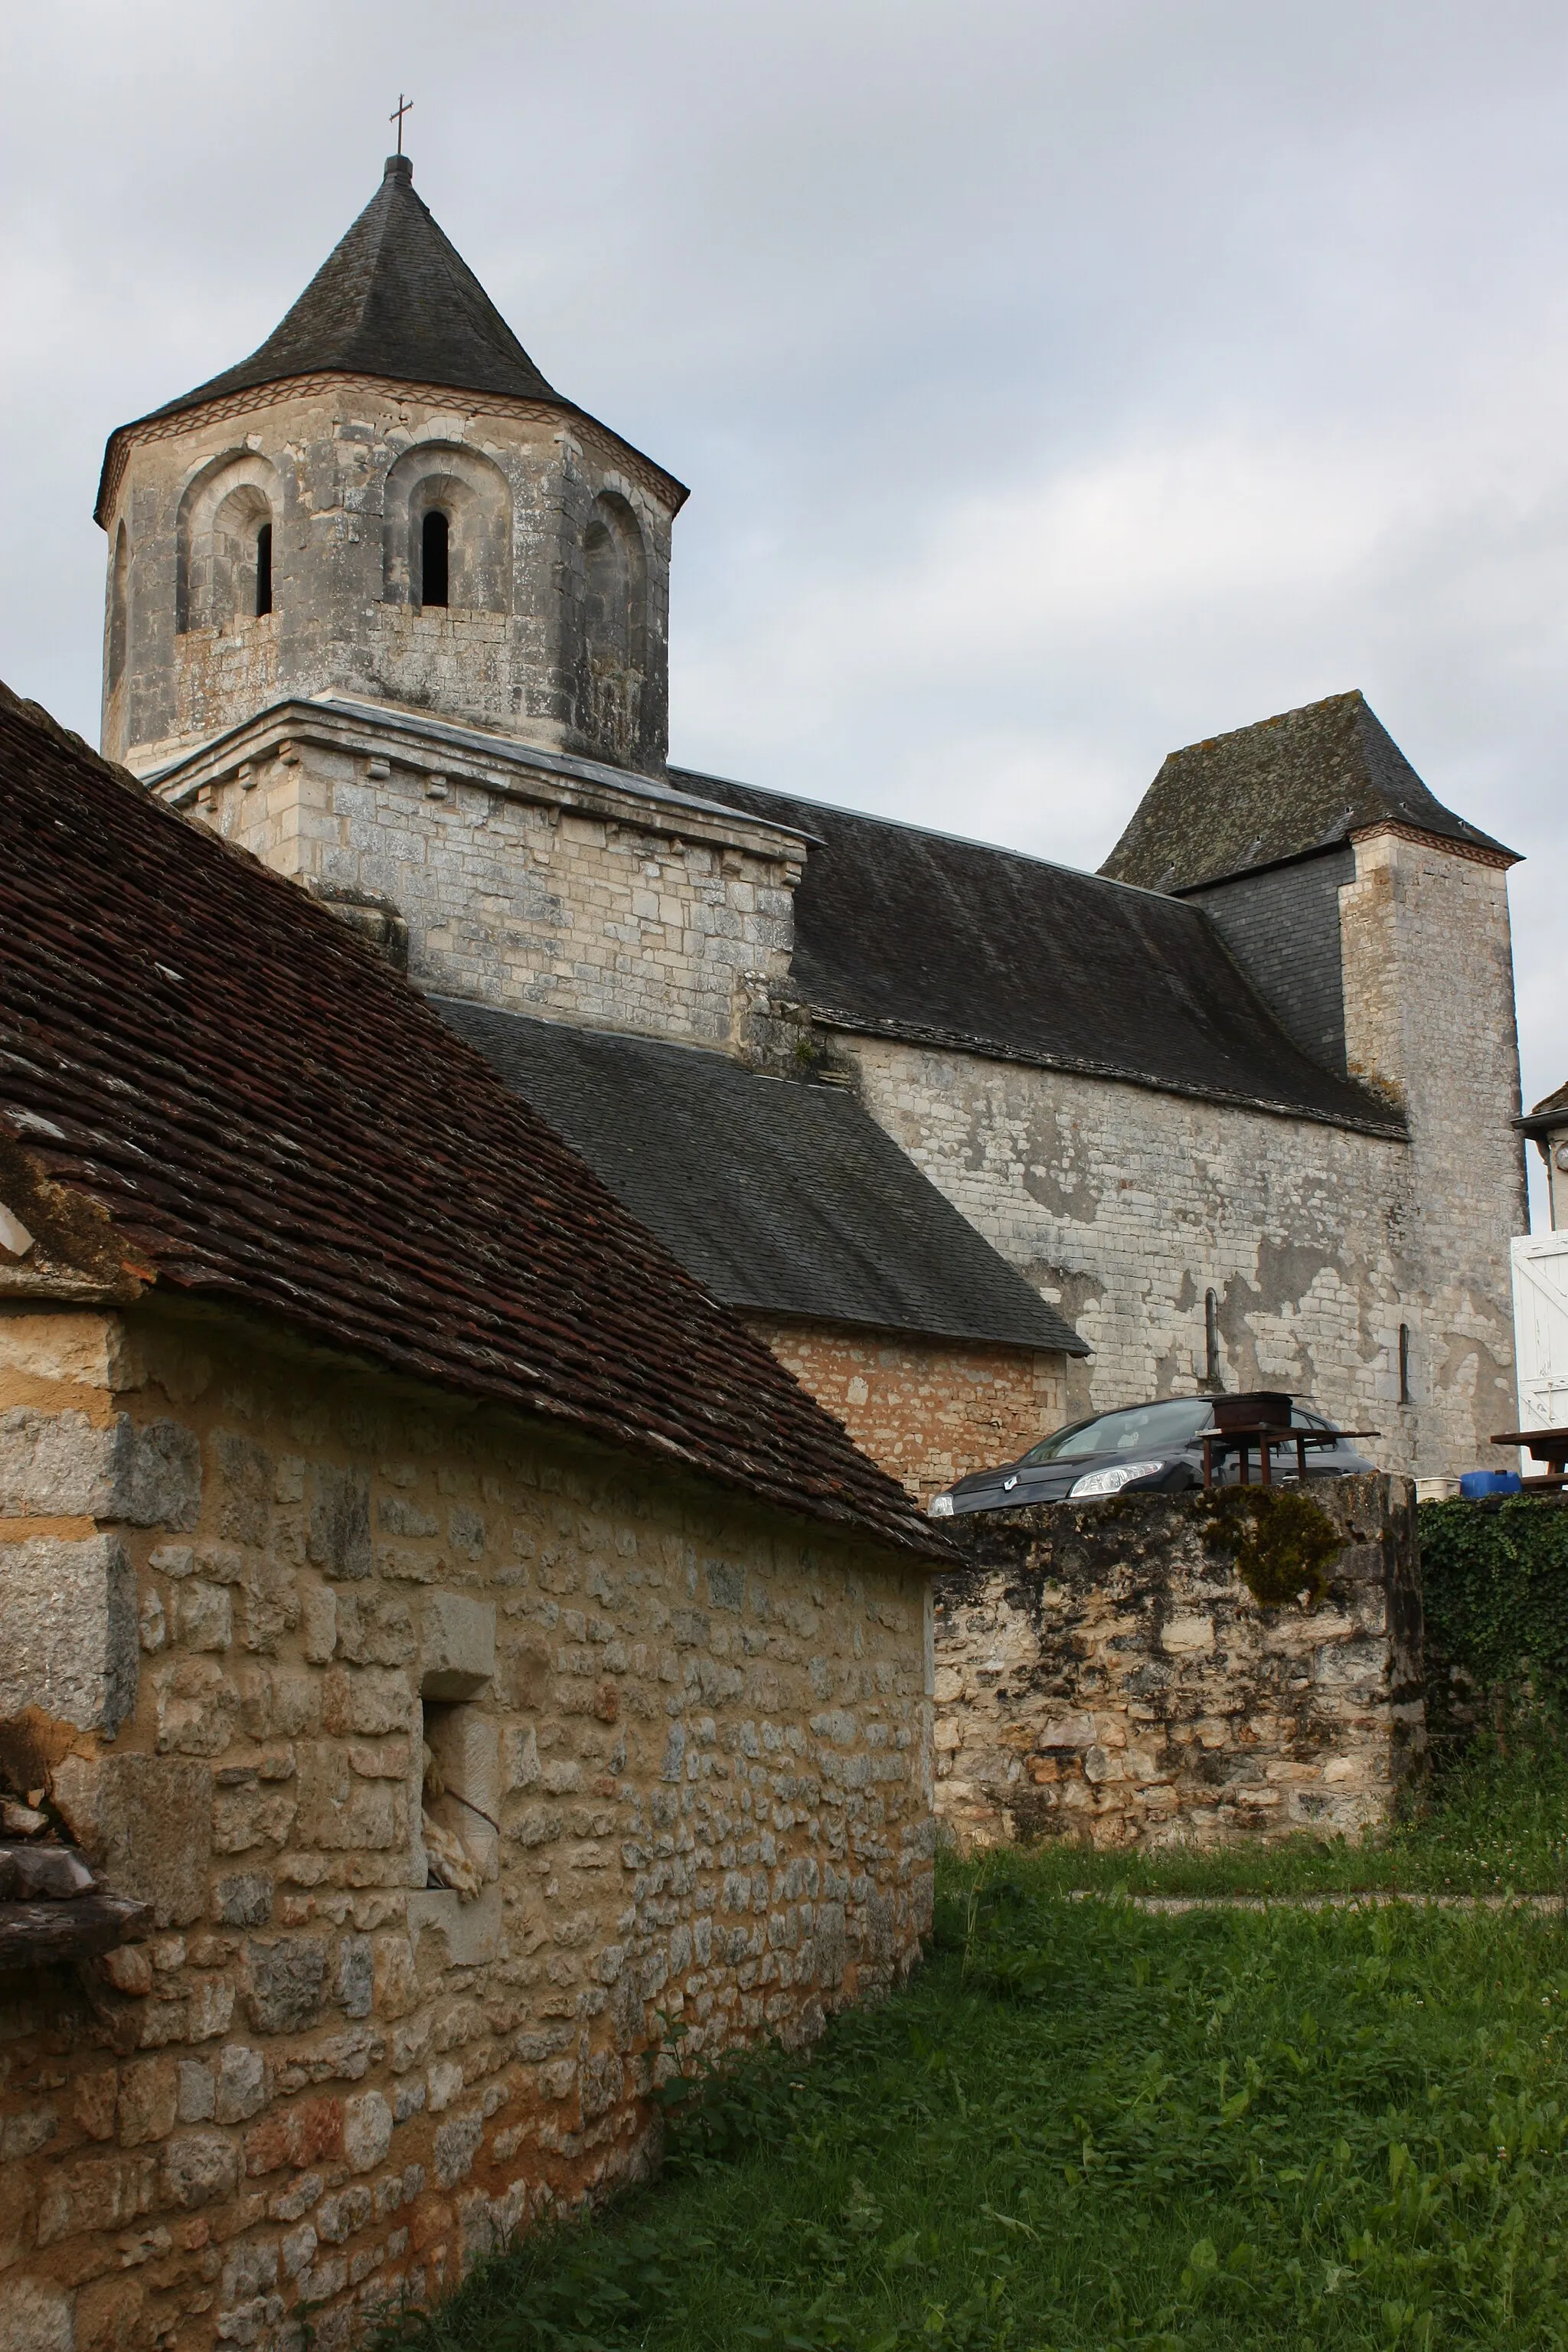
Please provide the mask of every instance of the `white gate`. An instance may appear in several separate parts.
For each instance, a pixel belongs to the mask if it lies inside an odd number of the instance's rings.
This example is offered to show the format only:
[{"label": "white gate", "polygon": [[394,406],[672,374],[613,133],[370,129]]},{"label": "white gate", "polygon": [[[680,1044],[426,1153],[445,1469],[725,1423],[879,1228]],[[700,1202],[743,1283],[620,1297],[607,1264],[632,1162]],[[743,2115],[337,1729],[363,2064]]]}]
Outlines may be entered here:
[{"label": "white gate", "polygon": [[1520,1429],[1568,1426],[1568,1230],[1516,1238],[1510,1243],[1518,1382]]}]

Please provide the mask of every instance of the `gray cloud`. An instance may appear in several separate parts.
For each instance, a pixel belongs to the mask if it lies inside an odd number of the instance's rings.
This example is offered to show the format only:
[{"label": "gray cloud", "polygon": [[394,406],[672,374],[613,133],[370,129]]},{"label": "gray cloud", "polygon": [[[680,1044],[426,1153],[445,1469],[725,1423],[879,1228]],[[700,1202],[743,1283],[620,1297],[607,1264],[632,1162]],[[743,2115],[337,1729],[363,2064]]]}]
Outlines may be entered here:
[{"label": "gray cloud", "polygon": [[355,0],[224,12],[186,0],[85,0],[8,23],[0,251],[9,555],[0,569],[0,669],[88,734],[96,732],[102,549],[88,517],[106,431],[241,356],[262,338],[374,186],[400,81],[421,190],[553,382],[683,475],[695,492],[677,530],[674,743],[683,760],[1091,864],[1102,856],[1169,747],[1358,684],[1436,793],[1528,855],[1513,886],[1527,1099],[1567,1076],[1568,929],[1558,912],[1568,838],[1560,767],[1568,709],[1568,438],[1565,435],[1568,24],[1558,5],[1132,0],[801,0],[785,11],[748,0],[579,0],[574,8]]}]

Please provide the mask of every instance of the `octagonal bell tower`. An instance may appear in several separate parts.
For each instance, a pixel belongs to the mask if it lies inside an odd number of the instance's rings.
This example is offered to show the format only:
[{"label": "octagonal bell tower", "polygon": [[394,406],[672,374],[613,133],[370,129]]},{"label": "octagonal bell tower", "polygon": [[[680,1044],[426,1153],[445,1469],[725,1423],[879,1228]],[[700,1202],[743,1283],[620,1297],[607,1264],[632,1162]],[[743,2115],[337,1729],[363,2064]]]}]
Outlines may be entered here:
[{"label": "octagonal bell tower", "polygon": [[282,702],[339,698],[499,733],[546,751],[658,776],[668,751],[668,597],[671,525],[686,494],[679,482],[551,387],[415,192],[407,157],[388,158],[381,188],[282,321],[251,358],[110,437],[96,513],[109,539],[102,733],[104,751],[145,776],[161,774]]}]

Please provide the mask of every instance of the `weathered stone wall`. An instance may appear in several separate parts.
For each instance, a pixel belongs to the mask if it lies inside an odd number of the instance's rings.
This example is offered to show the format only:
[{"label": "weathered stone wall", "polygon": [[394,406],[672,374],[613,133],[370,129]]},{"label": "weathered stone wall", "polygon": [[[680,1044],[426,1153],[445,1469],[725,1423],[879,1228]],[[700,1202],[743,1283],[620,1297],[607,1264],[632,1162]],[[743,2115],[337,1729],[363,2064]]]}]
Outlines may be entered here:
[{"label": "weathered stone wall", "polygon": [[870,1110],[956,1206],[1070,1319],[1094,1352],[1068,1365],[1068,1410],[1085,1412],[1202,1388],[1205,1368],[1205,1292],[1218,1293],[1221,1378],[1226,1388],[1281,1387],[1309,1397],[1346,1425],[1381,1430],[1368,1454],[1425,1475],[1467,1438],[1453,1438],[1440,1402],[1429,1409],[1399,1407],[1398,1324],[1422,1321],[1423,1305],[1405,1239],[1408,1147],[1392,1140],[1159,1093],[1152,1089],[868,1037],[847,1037]]},{"label": "weathered stone wall", "polygon": [[[768,2032],[796,2038],[912,1962],[930,1905],[929,1606],[923,1576],[884,1555],[635,1462],[198,1315],[147,1307],[125,1316],[11,1308],[0,1313],[0,1591],[5,1632],[0,1759],[37,1781],[110,1883],[156,1907],[156,1935],[100,1962],[0,1979],[0,2343],[92,2352],[301,2342],[286,2315],[302,2305],[321,2348],[346,2344],[396,2296],[430,2296],[516,2221],[634,2170],[650,2150],[649,2069],[677,2026],[699,2052]],[[427,1887],[420,1798],[422,1734],[444,1760],[440,1825],[462,1837],[484,1883],[477,1902]]]},{"label": "weathered stone wall", "polygon": [[1064,1357],[1037,1351],[973,1347],[748,1316],[748,1324],[801,1384],[846,1427],[857,1444],[923,1501],[978,1469],[1012,1459],[1064,1421]]},{"label": "weathered stone wall", "polygon": [[1388,829],[1355,842],[1356,876],[1341,894],[1347,1055],[1350,1069],[1403,1106],[1412,1139],[1405,1246],[1415,1265],[1423,1311],[1410,1318],[1418,1427],[1436,1415],[1445,1459],[1430,1466],[1452,1475],[1495,1462],[1491,1435],[1516,1423],[1510,1241],[1529,1225],[1523,1148],[1510,1122],[1520,1110],[1520,1084],[1506,867]]},{"label": "weathered stone wall", "polygon": [[409,972],[435,991],[531,1013],[712,1045],[744,1044],[758,983],[787,975],[801,844],[773,828],[615,789],[613,782],[531,767],[523,746],[447,740],[409,725],[382,729],[342,712],[296,710],[263,723],[171,782],[168,796],[277,870],[305,884],[364,894],[395,907],[407,927]]},{"label": "weathered stone wall", "polygon": [[1219,1523],[1209,1496],[1142,1496],[960,1518],[951,1530],[974,1565],[938,1579],[936,1603],[936,1799],[939,1822],[964,1846],[1029,1838],[1069,1838],[1108,1847],[1281,1836],[1305,1829],[1353,1834],[1388,1817],[1398,1782],[1423,1753],[1420,1590],[1413,1488],[1408,1481],[1369,1475],[1313,1490],[1338,1538],[1315,1601],[1263,1606],[1234,1565],[1235,1521]]},{"label": "weathered stone wall", "polygon": [[[110,492],[103,749],[144,774],[285,696],[347,690],[507,730],[546,746],[658,772],[667,748],[668,562],[679,486],[602,427],[544,404],[324,375],[242,394],[135,428]],[[610,667],[594,654],[587,545],[597,516],[609,510],[640,542],[635,641]],[[410,567],[423,496],[452,514],[450,606],[422,609]],[[260,519],[272,521],[273,612],[256,616],[252,546]]]}]

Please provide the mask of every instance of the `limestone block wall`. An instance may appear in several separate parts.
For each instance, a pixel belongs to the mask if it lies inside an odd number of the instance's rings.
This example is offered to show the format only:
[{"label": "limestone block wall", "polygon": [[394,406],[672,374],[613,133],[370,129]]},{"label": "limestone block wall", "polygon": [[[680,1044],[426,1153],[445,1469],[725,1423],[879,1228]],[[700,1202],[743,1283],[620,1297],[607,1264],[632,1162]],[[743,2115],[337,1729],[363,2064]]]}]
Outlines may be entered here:
[{"label": "limestone block wall", "polygon": [[923,1501],[973,1472],[1015,1457],[1065,1420],[1065,1356],[1025,1349],[991,1349],[751,1316],[747,1322],[796,1380],[847,1428],[857,1444]]},{"label": "limestone block wall", "polygon": [[[1485,1459],[1496,1409],[1475,1362],[1501,1360],[1507,1293],[1494,1302],[1489,1255],[1496,1212],[1488,1207],[1467,1227],[1462,1175],[1449,1171],[1450,1239],[1472,1282],[1431,1276],[1415,1233],[1412,1148],[1400,1141],[900,1041],[843,1035],[871,1112],[952,1201],[1072,1322],[1094,1352],[1066,1366],[1069,1413],[1199,1390],[1205,1371],[1205,1293],[1217,1293],[1220,1377],[1226,1388],[1281,1387],[1309,1399],[1344,1425],[1380,1431],[1362,1449],[1389,1469],[1424,1478],[1450,1477]],[[1409,1403],[1400,1403],[1400,1325],[1408,1327]]]},{"label": "limestone block wall", "polygon": [[454,742],[334,714],[295,709],[169,782],[167,796],[291,879],[389,900],[407,924],[409,972],[434,991],[538,1015],[723,1045],[749,1024],[751,993],[758,978],[787,974],[801,844],[765,826],[725,820],[530,767],[519,746]]},{"label": "limestone block wall", "polygon": [[[816,2032],[826,2012],[887,1983],[914,1960],[930,1905],[929,1601],[924,1576],[881,1553],[520,1421],[293,1349],[268,1331],[150,1303],[123,1316],[10,1306],[0,1314],[0,1769],[47,1791],[58,1820],[117,1887],[154,1906],[156,1933],[100,1962],[0,1979],[0,2303],[16,2342],[89,2352],[302,2343],[290,2315],[301,2309],[324,2352],[354,2340],[398,2297],[429,2298],[515,2224],[637,2170],[654,2147],[647,2089],[677,2028],[692,2052]],[[421,1747],[442,1760],[441,1828],[462,1838],[481,1884],[476,1901],[426,1885]]]},{"label": "limestone block wall", "polygon": [[1038,1838],[1071,1839],[1102,1847],[1270,1839],[1305,1831],[1355,1834],[1388,1818],[1398,1785],[1424,1753],[1419,1570],[1413,1487],[1407,1480],[1366,1476],[1313,1489],[1341,1538],[1316,1601],[1262,1606],[1216,1537],[1209,1498],[1144,1496],[979,1516],[952,1523],[973,1566],[938,1579],[936,1607],[936,1801],[939,1822],[963,1847]]},{"label": "limestone block wall", "polygon": [[[668,608],[671,523],[685,493],[667,474],[592,420],[542,403],[324,374],[254,390],[132,426],[112,455],[102,519],[109,537],[102,748],[143,773],[251,716],[280,695],[349,689],[513,732],[532,741],[637,768],[661,767],[668,739]],[[590,548],[607,517],[634,554],[629,637],[612,654],[595,650]],[[424,503],[439,504],[452,518],[451,604],[423,608],[410,564]],[[257,616],[252,548],[261,520],[272,523],[272,613]]]},{"label": "limestone block wall", "polygon": [[1457,854],[1435,842],[1386,829],[1355,842],[1355,877],[1340,891],[1347,1052],[1349,1068],[1404,1108],[1412,1134],[1405,1249],[1418,1267],[1426,1303],[1416,1335],[1414,1385],[1447,1430],[1453,1473],[1490,1463],[1489,1436],[1513,1425],[1515,1382],[1509,1245],[1529,1225],[1522,1141],[1510,1125],[1521,1106],[1506,866],[1492,856]]}]

